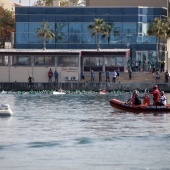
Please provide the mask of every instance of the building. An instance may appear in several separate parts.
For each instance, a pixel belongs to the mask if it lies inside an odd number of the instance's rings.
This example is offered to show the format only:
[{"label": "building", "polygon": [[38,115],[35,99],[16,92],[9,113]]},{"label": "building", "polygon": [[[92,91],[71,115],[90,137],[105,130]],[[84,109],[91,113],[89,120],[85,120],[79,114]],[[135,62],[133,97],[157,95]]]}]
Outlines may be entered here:
[{"label": "building", "polygon": [[0,5],[3,5],[4,8],[10,10],[15,11],[15,7],[18,6],[22,6],[19,4],[15,3],[11,0],[0,0]]},{"label": "building", "polygon": [[[116,1],[106,0],[104,2],[100,0],[88,0],[86,7],[17,7],[15,11],[16,19],[15,50],[10,53],[1,54],[1,66],[5,62],[12,67],[14,67],[13,74],[18,75],[17,69],[22,67],[31,69],[23,74],[26,78],[30,73],[39,82],[47,81],[47,70],[51,67],[60,71],[62,76],[61,81],[67,81],[67,77],[74,77],[79,80],[81,70],[90,71],[90,69],[97,71],[101,70],[105,71],[109,69],[111,71],[119,66],[122,71],[127,71],[127,60],[131,60],[135,64],[140,61],[144,66],[148,60],[155,62],[156,58],[156,37],[147,35],[147,31],[150,23],[154,20],[155,17],[167,17],[168,13],[166,0],[154,0],[144,0],[141,2],[134,0],[128,0],[128,3],[123,0]],[[91,37],[91,31],[87,29],[87,26],[94,21],[94,18],[102,18],[106,22],[111,24],[110,38],[106,37],[100,39],[100,44],[101,50],[97,52],[97,42],[96,37]],[[40,27],[43,20],[47,20],[49,24],[53,24],[52,30],[62,37],[61,39],[54,38],[48,41],[46,40],[48,53],[42,50],[43,48],[43,41],[37,38],[36,32],[36,28]],[[164,43],[159,42],[161,57],[165,57]],[[13,76],[8,76],[11,77],[3,81],[14,81]],[[77,71],[62,73],[65,70],[75,70]],[[24,79],[15,77],[15,81],[21,81]],[[22,50],[22,54],[18,52]],[[34,50],[34,54],[30,52]]]}]

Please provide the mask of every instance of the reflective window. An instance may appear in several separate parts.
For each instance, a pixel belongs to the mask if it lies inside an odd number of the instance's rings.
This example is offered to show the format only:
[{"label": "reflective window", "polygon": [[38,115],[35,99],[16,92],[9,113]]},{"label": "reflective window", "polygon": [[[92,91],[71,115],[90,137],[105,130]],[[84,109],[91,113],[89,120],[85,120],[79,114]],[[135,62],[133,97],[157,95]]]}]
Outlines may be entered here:
[{"label": "reflective window", "polygon": [[21,7],[15,7],[15,12],[16,16],[18,13],[19,15],[22,14],[28,14],[29,12],[29,7],[25,7],[19,8]]},{"label": "reflective window", "polygon": [[43,20],[42,16],[41,15],[37,15],[33,14],[35,15],[31,14],[29,16],[29,22],[39,22]]},{"label": "reflective window", "polygon": [[95,14],[98,15],[108,15],[109,13],[109,12],[108,8],[96,8],[95,10]]},{"label": "reflective window", "polygon": [[82,8],[82,14],[85,15],[95,15],[95,8]]},{"label": "reflective window", "polygon": [[77,67],[79,63],[79,57],[77,56],[58,56],[57,59],[58,66],[66,66],[73,67]]},{"label": "reflective window", "polygon": [[55,23],[55,27],[56,33],[68,33],[68,23]]},{"label": "reflective window", "polygon": [[27,56],[13,56],[13,63],[12,61],[13,65],[31,65],[31,57]]},{"label": "reflective window", "polygon": [[16,31],[19,32],[29,32],[30,31],[29,28],[29,23],[27,22],[20,22],[22,23],[17,23],[16,26]]},{"label": "reflective window", "polygon": [[118,8],[120,7],[116,8],[109,8],[108,11],[109,9],[109,14],[112,15],[122,15],[123,13],[123,8]]},{"label": "reflective window", "polygon": [[103,64],[103,57],[99,57],[95,56],[96,57],[83,57],[83,64],[88,67],[89,66],[102,66]]},{"label": "reflective window", "polygon": [[30,22],[29,25],[29,32],[31,32],[35,33],[36,32],[36,28],[41,28],[41,24],[43,23],[39,22],[38,23],[36,22]]},{"label": "reflective window", "polygon": [[69,17],[64,15],[56,15],[56,22],[68,22],[69,21]]},{"label": "reflective window", "polygon": [[156,58],[156,51],[148,51],[148,57],[149,61],[154,62],[155,62]]},{"label": "reflective window", "polygon": [[16,15],[15,18],[15,22],[29,22],[29,15]]},{"label": "reflective window", "polygon": [[68,8],[68,13],[74,15],[74,14],[79,15],[77,14],[82,14],[82,8],[76,8],[78,7],[75,8],[71,7],[73,8]]},{"label": "reflective window", "polygon": [[126,7],[128,8],[123,8],[123,14],[125,15],[134,14],[138,14],[138,8],[134,8]]},{"label": "reflective window", "polygon": [[44,20],[50,22],[55,22],[56,20],[56,16],[54,15],[46,15],[48,14],[44,15],[45,14],[41,15],[42,20]]},{"label": "reflective window", "polygon": [[[68,35],[70,34],[62,33],[56,33],[56,36],[54,38],[56,43],[69,43],[69,39]],[[58,46],[58,45],[57,44],[57,46]]]},{"label": "reflective window", "polygon": [[131,15],[133,16],[123,16],[123,22],[138,22],[138,16],[137,15],[135,16]]},{"label": "reflective window", "polygon": [[35,56],[35,65],[52,65],[50,66],[54,65],[54,57],[52,56]]},{"label": "reflective window", "polygon": [[28,43],[28,35],[30,34],[26,33],[17,33],[16,36],[16,43]]},{"label": "reflective window", "polygon": [[57,7],[56,10],[56,14],[67,15],[68,15],[68,8],[62,7]]},{"label": "reflective window", "polygon": [[92,36],[88,33],[84,34],[81,34],[81,43],[88,43],[93,44],[97,41],[95,41],[96,37],[90,37]]},{"label": "reflective window", "polygon": [[81,22],[83,17],[80,15],[76,16],[76,15],[71,16],[73,15],[69,15],[69,22]]},{"label": "reflective window", "polygon": [[108,16],[108,20],[111,22],[122,22],[123,20],[123,16],[118,16],[114,15],[112,16]]},{"label": "reflective window", "polygon": [[81,23],[69,23],[69,33],[80,33],[81,31]]},{"label": "reflective window", "polygon": [[48,7],[44,7],[42,8],[41,9],[41,13],[44,14],[54,14],[52,15],[56,14],[56,8],[54,7],[46,8]]},{"label": "reflective window", "polygon": [[80,35],[81,34],[75,34],[77,33],[73,34],[69,34],[69,42],[72,43],[80,43],[81,38]]},{"label": "reflective window", "polygon": [[85,33],[89,32],[88,27],[89,23],[82,23],[82,31],[80,32]]},{"label": "reflective window", "polygon": [[108,66],[124,66],[124,64],[125,56],[118,56],[114,55],[116,56],[106,56],[105,61],[105,65]]},{"label": "reflective window", "polygon": [[136,33],[136,23],[123,23],[123,33],[124,33],[130,36],[133,34],[131,33]]}]

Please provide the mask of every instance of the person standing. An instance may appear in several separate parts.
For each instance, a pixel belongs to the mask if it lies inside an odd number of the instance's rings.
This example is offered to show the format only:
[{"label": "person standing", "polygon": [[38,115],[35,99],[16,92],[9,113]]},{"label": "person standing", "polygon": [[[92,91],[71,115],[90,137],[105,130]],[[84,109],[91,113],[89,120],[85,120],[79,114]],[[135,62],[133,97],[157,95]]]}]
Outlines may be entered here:
[{"label": "person standing", "polygon": [[158,83],[160,78],[160,75],[159,70],[158,68],[155,74],[156,82],[157,83]]},{"label": "person standing", "polygon": [[33,77],[29,76],[28,81],[28,85],[30,88],[34,88],[34,87],[33,83],[34,79]]},{"label": "person standing", "polygon": [[55,83],[58,83],[58,73],[56,69],[54,74],[55,78]]},{"label": "person standing", "polygon": [[166,70],[165,75],[165,83],[168,83],[169,81],[169,75],[168,70]]},{"label": "person standing", "polygon": [[52,83],[52,79],[53,73],[51,67],[48,73],[49,81],[47,82]]},{"label": "person standing", "polygon": [[160,101],[162,105],[166,105],[166,97],[163,90],[162,92],[161,90],[160,97]]},{"label": "person standing", "polygon": [[132,76],[132,72],[131,68],[128,69],[129,78],[131,81]]},{"label": "person standing", "polygon": [[84,71],[83,69],[81,72],[81,80],[84,81],[85,80]]},{"label": "person standing", "polygon": [[106,74],[106,82],[109,82],[110,84],[110,73],[107,69]]},{"label": "person standing", "polygon": [[117,78],[120,84],[120,68],[118,66],[117,71]]},{"label": "person standing", "polygon": [[114,82],[116,82],[116,78],[117,74],[115,70],[114,70],[112,74],[112,82],[116,83]]},{"label": "person standing", "polygon": [[154,85],[153,87],[153,91],[151,92],[149,92],[149,94],[153,94],[153,105],[156,105],[160,102],[158,102],[160,98],[160,93],[157,85]]},{"label": "person standing", "polygon": [[165,62],[163,59],[161,62],[161,71],[159,72],[164,72]]},{"label": "person standing", "polygon": [[99,83],[102,82],[102,71],[99,71]]},{"label": "person standing", "polygon": [[91,83],[94,83],[94,76],[95,74],[93,70],[91,70]]}]

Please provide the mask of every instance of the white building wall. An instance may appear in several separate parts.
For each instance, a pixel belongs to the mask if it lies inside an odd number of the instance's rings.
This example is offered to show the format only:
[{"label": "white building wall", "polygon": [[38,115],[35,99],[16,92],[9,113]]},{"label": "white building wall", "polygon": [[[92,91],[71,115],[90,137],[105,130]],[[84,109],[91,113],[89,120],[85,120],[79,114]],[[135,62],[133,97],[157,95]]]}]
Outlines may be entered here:
[{"label": "white building wall", "polygon": [[[33,67],[15,66],[1,66],[0,69],[0,82],[28,82],[28,77],[31,76],[34,78],[34,82],[48,82],[48,73],[50,68],[52,68],[53,73],[54,73],[55,69],[55,67]],[[77,67],[57,67],[56,69],[58,72],[58,81],[61,82],[74,81],[78,81],[79,75],[79,68]],[[53,74],[53,76],[52,81],[55,81],[55,78]]]}]

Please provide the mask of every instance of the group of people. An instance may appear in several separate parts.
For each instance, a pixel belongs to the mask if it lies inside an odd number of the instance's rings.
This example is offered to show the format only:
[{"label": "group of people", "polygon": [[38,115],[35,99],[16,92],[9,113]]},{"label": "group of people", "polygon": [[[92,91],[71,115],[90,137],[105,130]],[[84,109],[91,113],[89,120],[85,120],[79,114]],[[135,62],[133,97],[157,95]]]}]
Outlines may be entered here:
[{"label": "group of people", "polygon": [[[113,70],[112,75],[112,82],[114,82],[115,84],[116,80],[118,80],[120,84],[120,69],[118,66],[117,70]],[[95,74],[94,70],[92,70],[90,71],[91,77],[91,82],[94,83]],[[110,84],[110,74],[111,74],[107,69],[106,74],[106,82],[109,82]],[[81,72],[81,80],[84,81],[85,79],[85,74],[83,69]],[[102,82],[102,76],[103,72],[101,71],[100,70],[98,76],[99,74],[99,83]]]},{"label": "group of people", "polygon": [[48,78],[49,78],[48,82],[51,83],[52,83],[52,78],[54,74],[55,77],[55,83],[58,83],[58,73],[56,69],[54,73],[53,72],[51,68],[50,69],[48,73]]},{"label": "group of people", "polygon": [[136,61],[132,61],[128,60],[127,63],[128,70],[130,67],[132,71],[135,72],[141,72],[145,71],[146,72],[150,72],[155,73],[156,71],[156,69],[158,69],[162,72],[164,72],[165,65],[165,61],[164,60],[158,61],[158,60],[155,62],[147,60],[141,61],[143,60]]},{"label": "group of people", "polygon": [[[148,93],[153,95],[153,105],[156,105],[161,106],[166,105],[166,97],[164,93],[164,91],[162,91],[160,92],[157,85],[154,85],[153,87],[153,91],[152,91]],[[141,99],[142,97],[140,97],[137,90],[134,90],[129,100],[128,99],[128,103],[136,105],[138,105],[142,104]],[[147,102],[146,100],[150,99],[148,97],[148,95],[146,95],[143,97],[144,99],[143,104],[148,104],[148,105],[150,104],[150,100]]]}]

